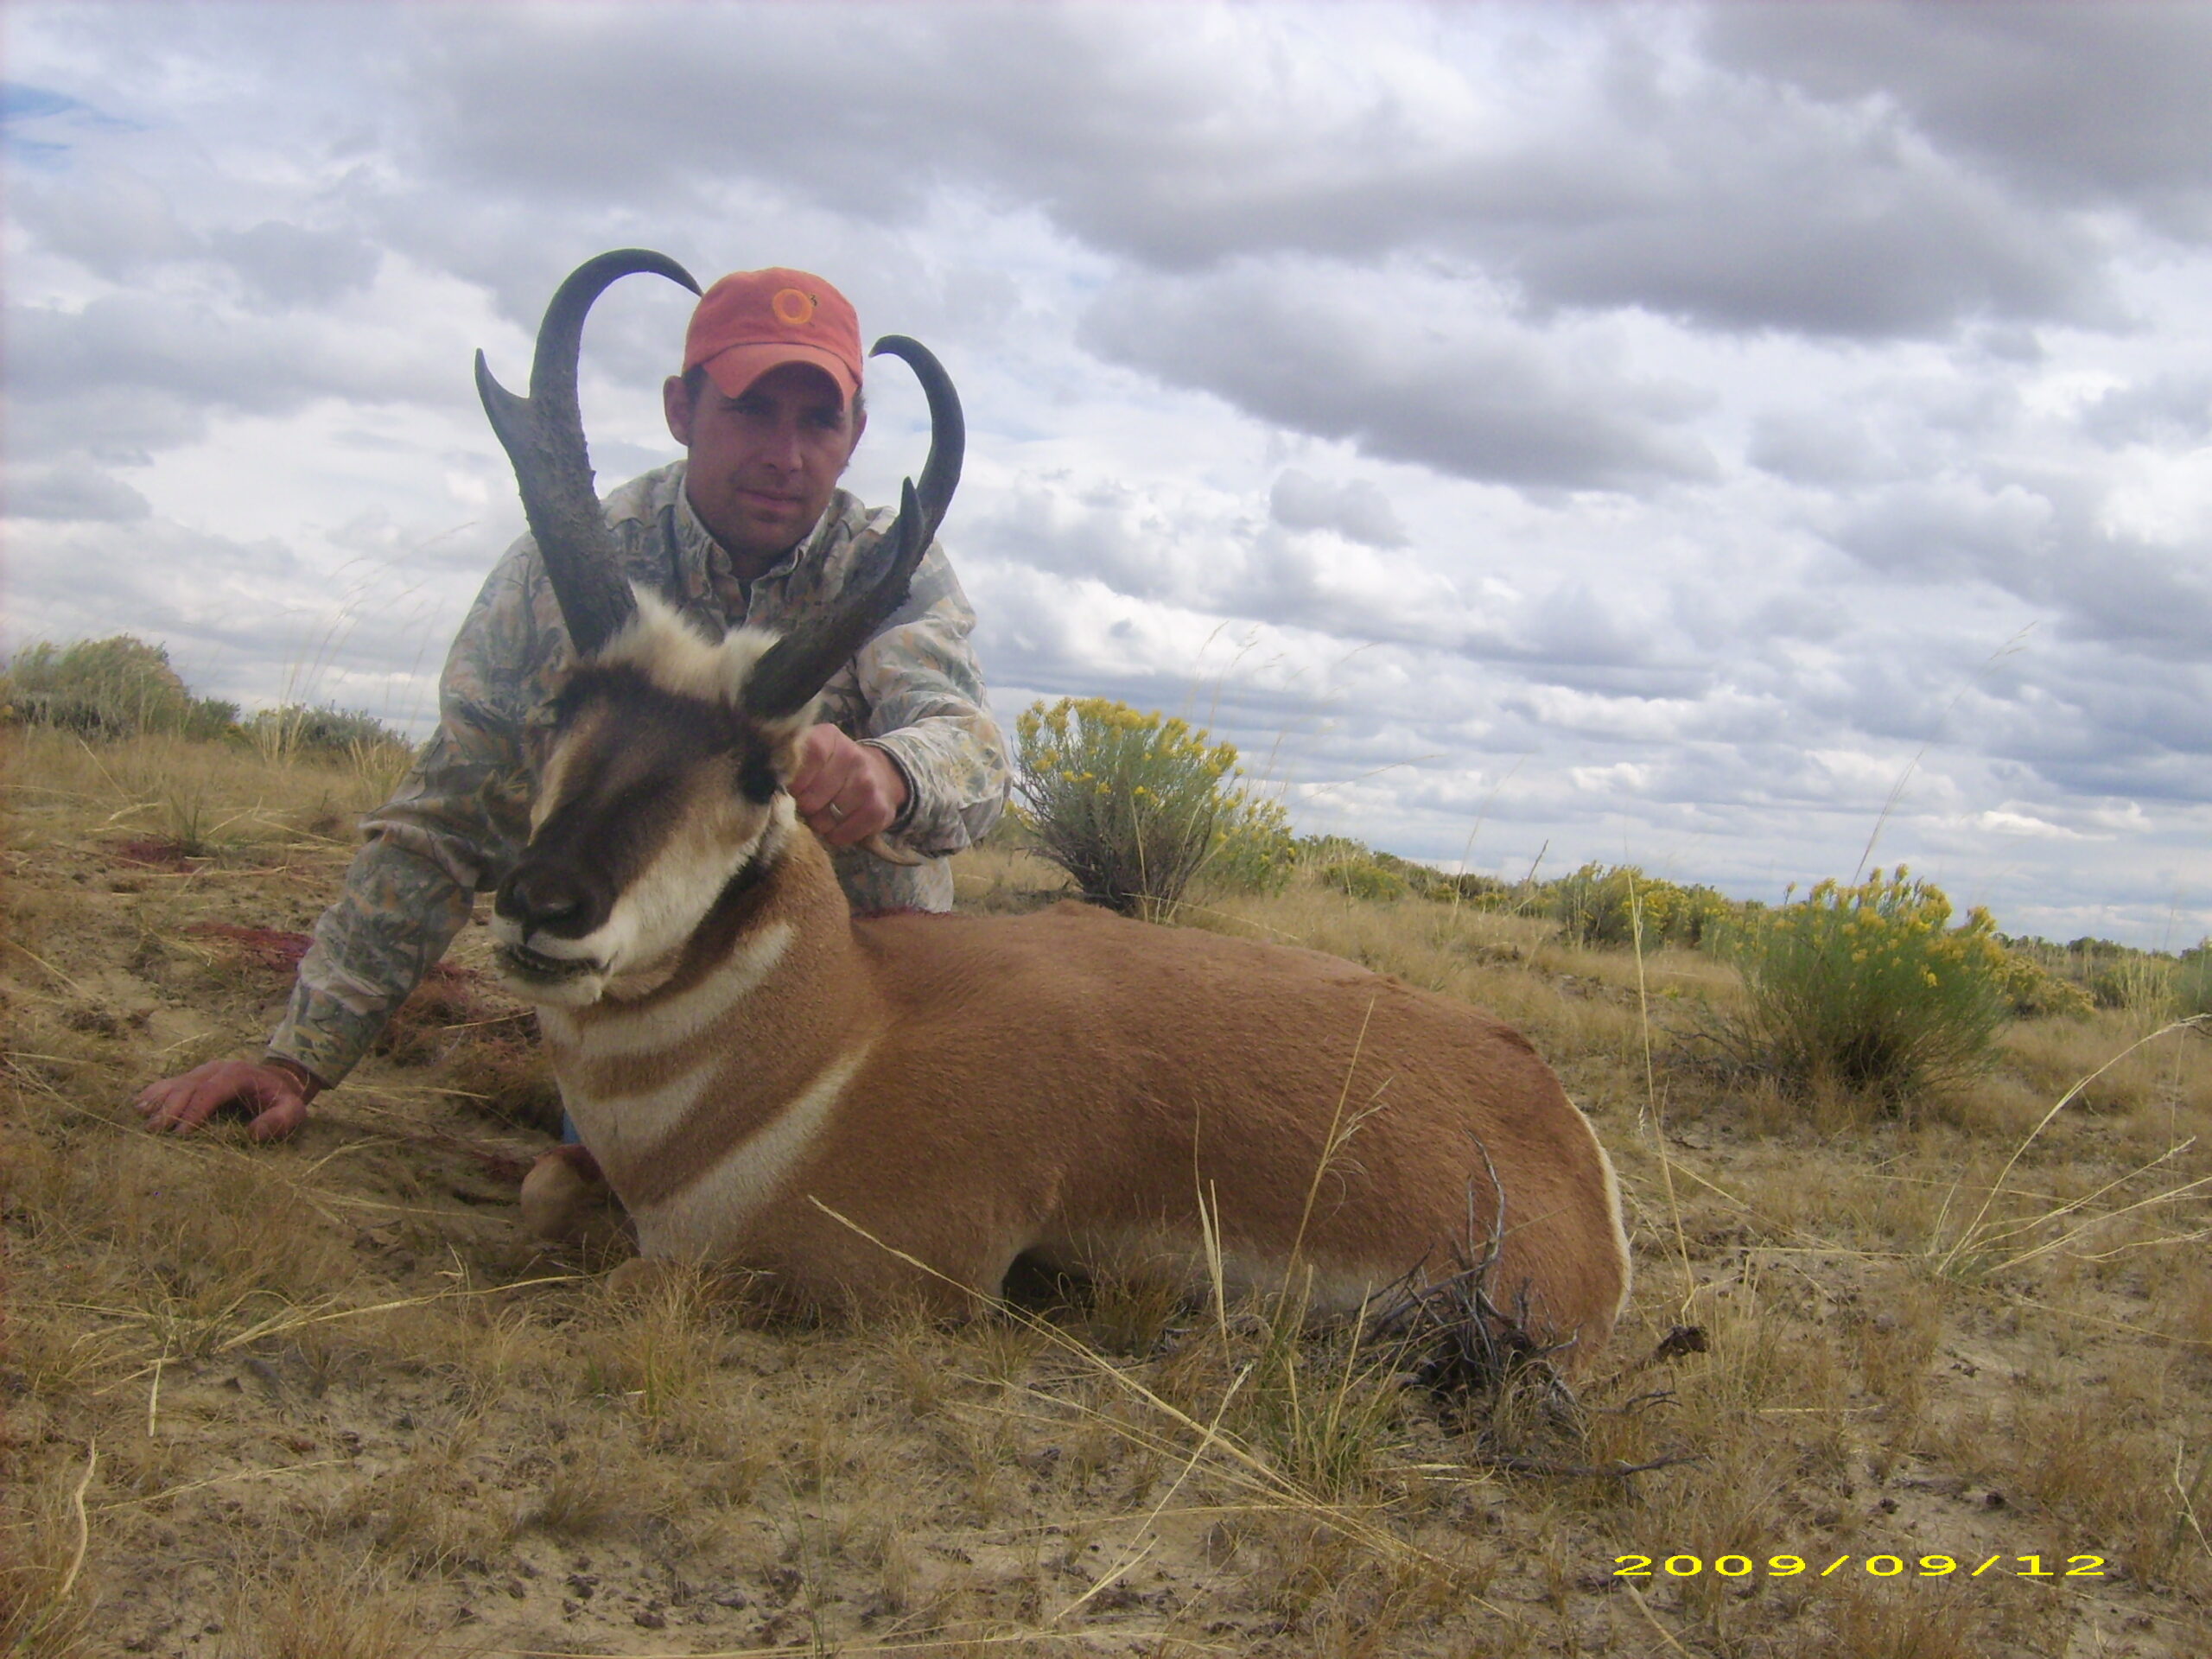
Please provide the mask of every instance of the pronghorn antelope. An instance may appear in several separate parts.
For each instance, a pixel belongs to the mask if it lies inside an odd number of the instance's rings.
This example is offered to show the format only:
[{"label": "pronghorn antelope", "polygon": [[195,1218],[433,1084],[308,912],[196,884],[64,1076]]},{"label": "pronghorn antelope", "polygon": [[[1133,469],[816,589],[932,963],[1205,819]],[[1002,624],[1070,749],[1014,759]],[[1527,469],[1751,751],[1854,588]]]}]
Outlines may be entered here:
[{"label": "pronghorn antelope", "polygon": [[524,1185],[525,1221],[550,1230],[601,1172],[633,1217],[644,1255],[721,1259],[764,1270],[799,1305],[863,1306],[902,1290],[952,1313],[997,1291],[1018,1256],[1077,1268],[1168,1262],[1195,1275],[1207,1224],[1232,1287],[1280,1287],[1296,1266],[1314,1306],[1344,1311],[1408,1274],[1450,1272],[1455,1254],[1496,1237],[1495,1290],[1519,1299],[1581,1366],[1602,1348],[1626,1294],[1630,1271],[1614,1173],[1590,1127],[1523,1038],[1485,1013],[1319,953],[1124,920],[1073,903],[1020,918],[850,914],[826,854],[784,793],[820,686],[896,606],[951,495],[964,442],[957,396],[933,357],[909,340],[880,341],[918,371],[935,426],[919,490],[908,483],[874,582],[817,627],[779,639],[746,628],[709,641],[656,599],[617,580],[604,540],[574,392],[582,321],[597,293],[626,270],[684,274],[658,254],[601,255],[562,285],[542,327],[528,400],[500,390],[478,356],[479,388],[507,452],[575,646],[521,859],[498,890],[493,922],[505,981],[534,1004],[583,1147],[542,1160]]}]

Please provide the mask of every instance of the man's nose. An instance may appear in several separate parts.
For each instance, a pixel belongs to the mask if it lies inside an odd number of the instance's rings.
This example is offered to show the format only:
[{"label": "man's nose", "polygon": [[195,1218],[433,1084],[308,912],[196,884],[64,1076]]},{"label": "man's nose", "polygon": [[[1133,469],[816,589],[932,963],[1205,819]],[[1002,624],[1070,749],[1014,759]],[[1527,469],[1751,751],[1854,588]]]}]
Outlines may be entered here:
[{"label": "man's nose", "polygon": [[796,422],[777,422],[764,440],[763,459],[773,467],[786,472],[795,472],[800,467],[802,457],[799,427]]}]

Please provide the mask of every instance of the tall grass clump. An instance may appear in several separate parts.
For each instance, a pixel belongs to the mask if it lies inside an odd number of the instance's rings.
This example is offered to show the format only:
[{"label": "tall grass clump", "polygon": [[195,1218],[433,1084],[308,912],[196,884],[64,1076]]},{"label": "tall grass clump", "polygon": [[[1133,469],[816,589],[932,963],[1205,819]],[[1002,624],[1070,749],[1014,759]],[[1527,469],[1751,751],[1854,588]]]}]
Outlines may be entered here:
[{"label": "tall grass clump", "polygon": [[257,712],[243,727],[246,740],[270,764],[287,765],[303,760],[391,773],[394,782],[412,758],[413,747],[404,734],[368,714],[323,705],[289,702]]},{"label": "tall grass clump", "polygon": [[2183,953],[2172,976],[2171,989],[2176,1016],[2183,1019],[2212,1014],[2212,938]]},{"label": "tall grass clump", "polygon": [[2005,980],[2008,960],[1988,912],[1977,907],[1961,927],[1951,928],[1952,906],[1945,893],[1899,866],[1887,877],[1878,868],[1856,887],[1824,880],[1803,900],[1751,916],[1729,932],[1725,947],[1742,972],[1746,995],[1743,1011],[1724,1020],[1713,1034],[1724,1053],[1796,1094],[1836,1086],[1896,1110],[1920,1094],[1955,1086],[1986,1067],[2010,1007]]},{"label": "tall grass clump", "polygon": [[1036,704],[1017,718],[1017,782],[1028,807],[1039,854],[1068,872],[1087,899],[1126,914],[1160,919],[1172,913],[1194,877],[1205,869],[1229,885],[1262,889],[1281,884],[1293,861],[1287,821],[1279,804],[1259,798],[1240,783],[1236,749],[1182,721],[1100,697]]}]

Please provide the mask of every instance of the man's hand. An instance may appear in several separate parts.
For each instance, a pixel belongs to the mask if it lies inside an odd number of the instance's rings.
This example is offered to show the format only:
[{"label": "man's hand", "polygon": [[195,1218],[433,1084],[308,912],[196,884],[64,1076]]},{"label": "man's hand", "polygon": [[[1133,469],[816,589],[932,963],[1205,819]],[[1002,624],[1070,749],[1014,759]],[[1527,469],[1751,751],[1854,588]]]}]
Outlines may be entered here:
[{"label": "man's hand", "polygon": [[141,1093],[135,1103],[152,1130],[185,1133],[198,1128],[223,1107],[235,1103],[253,1113],[249,1131],[257,1141],[277,1138],[295,1133],[306,1119],[308,1101],[321,1085],[291,1065],[232,1060],[209,1061],[181,1076],[153,1084]]},{"label": "man's hand", "polygon": [[881,750],[855,742],[830,723],[810,727],[804,738],[802,760],[788,786],[803,818],[825,842],[849,847],[890,827],[906,804],[908,788],[897,766]]}]

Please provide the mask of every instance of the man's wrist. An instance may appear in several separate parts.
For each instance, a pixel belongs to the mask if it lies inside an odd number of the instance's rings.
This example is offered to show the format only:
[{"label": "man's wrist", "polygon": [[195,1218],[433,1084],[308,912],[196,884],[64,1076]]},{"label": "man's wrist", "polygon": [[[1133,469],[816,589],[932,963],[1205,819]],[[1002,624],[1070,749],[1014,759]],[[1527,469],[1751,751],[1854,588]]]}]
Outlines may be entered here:
[{"label": "man's wrist", "polygon": [[289,1056],[271,1052],[265,1054],[262,1062],[264,1065],[282,1071],[292,1077],[298,1085],[303,1103],[310,1102],[327,1087],[324,1081],[302,1063]]}]

